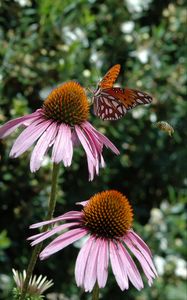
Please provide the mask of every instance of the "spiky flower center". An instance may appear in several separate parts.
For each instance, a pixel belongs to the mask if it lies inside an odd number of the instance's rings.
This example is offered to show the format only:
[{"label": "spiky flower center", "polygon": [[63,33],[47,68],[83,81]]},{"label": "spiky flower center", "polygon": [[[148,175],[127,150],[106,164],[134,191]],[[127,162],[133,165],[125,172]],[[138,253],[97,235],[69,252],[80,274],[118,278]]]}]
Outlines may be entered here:
[{"label": "spiky flower center", "polygon": [[124,195],[117,191],[113,190],[108,190],[110,191],[105,191],[97,194],[90,198],[89,203],[83,208],[84,215],[83,219],[85,228],[88,228],[91,233],[101,237],[110,238],[114,238],[121,237],[131,228],[133,220],[133,211],[131,206],[128,200]]},{"label": "spiky flower center", "polygon": [[85,93],[83,88],[76,82],[71,82],[71,81],[63,84],[52,91],[44,102],[43,108],[45,116],[50,119],[54,119],[56,121],[67,124],[71,126],[75,125],[79,125],[88,119],[89,111],[89,104]]}]

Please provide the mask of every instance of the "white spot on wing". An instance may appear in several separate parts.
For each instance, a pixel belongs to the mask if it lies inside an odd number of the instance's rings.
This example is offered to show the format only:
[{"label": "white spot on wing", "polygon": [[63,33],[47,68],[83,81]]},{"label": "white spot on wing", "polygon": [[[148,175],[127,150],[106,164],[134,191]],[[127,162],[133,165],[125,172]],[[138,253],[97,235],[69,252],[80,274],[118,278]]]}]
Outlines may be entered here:
[{"label": "white spot on wing", "polygon": [[112,100],[116,99],[112,96],[110,95],[109,95],[107,97]]},{"label": "white spot on wing", "polygon": [[112,105],[113,103],[114,107],[116,107],[120,104],[118,102],[114,101],[112,101]]},{"label": "white spot on wing", "polygon": [[139,99],[136,99],[136,103],[137,102],[141,104],[143,103],[143,101]]},{"label": "white spot on wing", "polygon": [[144,97],[145,95],[140,92],[137,92],[137,95],[141,96],[139,97]]},{"label": "white spot on wing", "polygon": [[110,108],[111,104],[108,100],[107,98],[103,97],[102,98],[103,102],[108,106],[109,106]]},{"label": "white spot on wing", "polygon": [[125,114],[127,110],[126,109],[124,105],[123,107],[123,111]]}]

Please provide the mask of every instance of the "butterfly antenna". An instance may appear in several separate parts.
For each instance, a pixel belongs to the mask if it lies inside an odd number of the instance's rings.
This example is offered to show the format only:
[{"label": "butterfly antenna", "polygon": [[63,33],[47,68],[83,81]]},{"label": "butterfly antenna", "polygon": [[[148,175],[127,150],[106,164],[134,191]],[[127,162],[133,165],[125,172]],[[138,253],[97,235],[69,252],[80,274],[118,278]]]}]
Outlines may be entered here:
[{"label": "butterfly antenna", "polygon": [[87,87],[85,89],[89,91],[89,92],[93,94],[93,90],[91,88]]},{"label": "butterfly antenna", "polygon": [[97,68],[95,68],[96,75],[97,75],[98,81],[98,83],[101,79],[98,72]]}]

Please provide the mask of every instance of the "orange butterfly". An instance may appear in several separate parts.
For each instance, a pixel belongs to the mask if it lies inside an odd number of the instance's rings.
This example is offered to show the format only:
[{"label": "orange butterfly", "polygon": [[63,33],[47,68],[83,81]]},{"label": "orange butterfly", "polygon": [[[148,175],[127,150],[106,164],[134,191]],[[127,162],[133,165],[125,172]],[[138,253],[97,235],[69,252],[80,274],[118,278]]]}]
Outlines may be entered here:
[{"label": "orange butterfly", "polygon": [[113,83],[114,84],[119,74],[121,66],[118,64],[116,64],[107,72],[103,79],[99,82],[98,87],[94,92],[93,101],[94,99],[94,114],[104,120],[115,120],[119,119],[126,114],[127,111],[141,104],[147,104],[152,102],[152,97],[148,94],[138,90],[126,88],[113,87]]}]

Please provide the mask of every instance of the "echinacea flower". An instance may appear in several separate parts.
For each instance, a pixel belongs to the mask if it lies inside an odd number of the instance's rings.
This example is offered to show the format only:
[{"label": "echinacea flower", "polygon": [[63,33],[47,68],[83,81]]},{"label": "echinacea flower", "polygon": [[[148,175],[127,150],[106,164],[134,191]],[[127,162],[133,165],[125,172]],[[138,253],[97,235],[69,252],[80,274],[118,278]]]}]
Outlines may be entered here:
[{"label": "echinacea flower", "polygon": [[82,211],[70,211],[52,220],[38,223],[30,226],[30,228],[37,228],[47,224],[54,224],[60,221],[66,221],[64,224],[58,225],[47,231],[30,237],[29,240],[33,240],[31,244],[33,246],[39,243],[53,235],[61,231],[67,230],[62,233],[47,246],[43,250],[40,254],[40,259],[44,259],[73,243],[83,237],[88,236],[87,241],[81,249],[76,260],[75,273],[76,284],[81,287],[86,291],[91,292],[96,282],[100,288],[104,288],[107,282],[109,262],[117,282],[122,291],[129,288],[129,280],[140,291],[143,287],[143,282],[138,269],[132,257],[132,254],[139,262],[147,279],[150,286],[157,274],[153,261],[151,251],[145,243],[132,229],[133,215],[132,207],[126,197],[118,191],[110,190],[93,195],[88,201],[77,203],[83,205]]},{"label": "echinacea flower", "polygon": [[53,90],[44,102],[43,107],[28,115],[9,121],[0,127],[0,139],[5,137],[12,133],[17,128],[22,125],[26,127],[16,140],[11,150],[10,155],[11,157],[16,158],[22,154],[32,145],[37,141],[32,153],[30,161],[30,166],[31,172],[37,171],[41,166],[44,156],[48,150],[48,149],[52,147],[52,162],[57,164],[63,161],[65,167],[70,166],[72,162],[73,148],[79,143],[81,143],[86,153],[88,165],[89,179],[93,180],[95,173],[99,174],[99,166],[104,167],[104,160],[102,155],[103,145],[111,149],[115,154],[119,154],[118,150],[104,135],[99,132],[87,121],[89,114],[89,104],[83,88],[78,83],[69,81],[63,84]]},{"label": "echinacea flower", "polygon": [[[47,280],[47,279],[46,275],[45,277],[41,275],[37,276],[35,275],[30,278],[27,292],[28,298],[28,299],[32,299],[32,297],[35,299],[43,299],[44,296],[42,294],[53,285],[53,281],[51,280]],[[25,269],[22,273],[12,269],[13,273],[13,277],[17,287],[15,292],[14,290],[14,292],[18,297],[19,298],[21,291],[22,293],[23,285],[26,277],[26,273]]]}]

